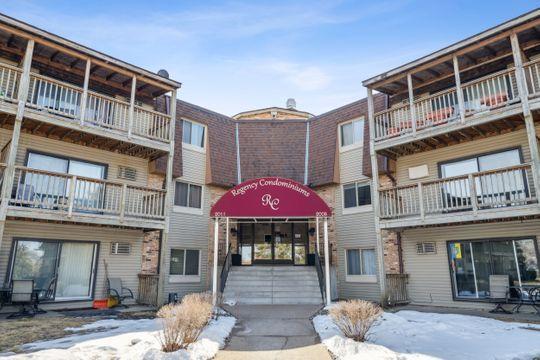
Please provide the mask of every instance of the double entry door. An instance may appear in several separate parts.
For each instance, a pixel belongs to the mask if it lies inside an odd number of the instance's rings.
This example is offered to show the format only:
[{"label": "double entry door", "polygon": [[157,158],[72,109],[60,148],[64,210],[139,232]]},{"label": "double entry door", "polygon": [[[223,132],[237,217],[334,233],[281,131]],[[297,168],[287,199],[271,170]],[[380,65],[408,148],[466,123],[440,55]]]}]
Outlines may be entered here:
[{"label": "double entry door", "polygon": [[284,264],[307,265],[308,241],[308,231],[306,223],[242,223],[239,227],[240,252],[241,252],[243,265],[260,264]]}]

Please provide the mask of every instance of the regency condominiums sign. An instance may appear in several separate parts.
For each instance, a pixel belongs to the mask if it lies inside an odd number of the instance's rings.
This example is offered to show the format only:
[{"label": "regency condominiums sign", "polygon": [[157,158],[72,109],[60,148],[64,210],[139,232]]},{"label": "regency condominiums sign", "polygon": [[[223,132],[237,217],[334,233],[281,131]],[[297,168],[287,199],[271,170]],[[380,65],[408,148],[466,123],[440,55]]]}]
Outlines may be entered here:
[{"label": "regency condominiums sign", "polygon": [[294,217],[322,217],[329,216],[331,212],[329,208],[323,200],[311,189],[290,179],[278,178],[263,178],[248,180],[236,186],[230,190],[218,200],[211,210],[211,217],[223,217],[250,218],[263,217],[267,218],[271,217],[275,218]]}]

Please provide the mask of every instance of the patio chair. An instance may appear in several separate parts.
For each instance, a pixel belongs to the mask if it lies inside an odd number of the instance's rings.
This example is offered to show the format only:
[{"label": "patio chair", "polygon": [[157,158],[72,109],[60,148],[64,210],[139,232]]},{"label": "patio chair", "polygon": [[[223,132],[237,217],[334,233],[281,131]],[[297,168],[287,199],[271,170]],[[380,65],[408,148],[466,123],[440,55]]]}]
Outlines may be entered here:
[{"label": "patio chair", "polygon": [[508,304],[509,288],[509,275],[489,275],[489,293],[490,291],[489,301],[496,304],[495,308],[490,311],[490,313],[495,313],[500,312],[510,314],[513,312],[504,309],[503,305]]},{"label": "patio chair", "polygon": [[34,306],[34,312],[38,314],[42,314],[47,312],[46,311],[38,308],[39,303],[54,299],[54,291],[56,283],[57,278],[55,275],[49,282],[48,286],[45,288],[36,293],[36,296]]},{"label": "patio chair", "polygon": [[11,297],[11,305],[20,305],[20,311],[12,314],[7,317],[12,318],[32,316],[36,315],[34,311],[30,312],[26,307],[28,306],[32,307],[35,298],[34,293],[34,280],[12,280]]},{"label": "patio chair", "polygon": [[123,287],[121,278],[107,278],[108,296],[115,298],[118,302],[119,305],[127,306],[122,303],[125,299],[134,299],[133,291],[128,288]]},{"label": "patio chair", "polygon": [[531,306],[536,311],[539,316],[540,314],[540,287],[532,286],[534,287],[524,286],[513,286],[509,288],[517,294],[516,299],[512,302],[516,304],[512,311],[519,313],[520,309],[523,305]]}]

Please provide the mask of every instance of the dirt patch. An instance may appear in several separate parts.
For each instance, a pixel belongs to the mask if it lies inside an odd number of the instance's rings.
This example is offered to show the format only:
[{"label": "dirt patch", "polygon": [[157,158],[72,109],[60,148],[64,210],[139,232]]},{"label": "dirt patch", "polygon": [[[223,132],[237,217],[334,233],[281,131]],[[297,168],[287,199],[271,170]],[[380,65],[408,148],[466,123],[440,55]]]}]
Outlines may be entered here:
[{"label": "dirt patch", "polygon": [[70,327],[79,327],[85,324],[99,320],[99,318],[91,317],[84,318],[64,317],[48,317],[46,318],[31,318],[12,320],[2,320],[2,329],[0,332],[0,352],[4,352],[11,351],[18,352],[18,346],[23,344],[41,340],[51,340],[67,336],[74,333],[63,329]]}]

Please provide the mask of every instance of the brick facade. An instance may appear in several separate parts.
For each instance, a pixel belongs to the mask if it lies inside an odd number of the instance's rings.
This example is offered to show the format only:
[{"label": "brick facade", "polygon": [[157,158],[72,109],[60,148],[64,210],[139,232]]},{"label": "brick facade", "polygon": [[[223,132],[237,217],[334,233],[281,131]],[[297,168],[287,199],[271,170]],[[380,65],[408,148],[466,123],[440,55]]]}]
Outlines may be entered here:
[{"label": "brick facade", "polygon": [[[146,274],[157,274],[158,270],[161,232],[160,230],[145,232],[142,249],[142,256],[141,273]],[[150,174],[148,180],[147,186],[152,188],[161,189],[163,188],[165,179],[163,175]]]}]

